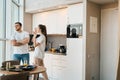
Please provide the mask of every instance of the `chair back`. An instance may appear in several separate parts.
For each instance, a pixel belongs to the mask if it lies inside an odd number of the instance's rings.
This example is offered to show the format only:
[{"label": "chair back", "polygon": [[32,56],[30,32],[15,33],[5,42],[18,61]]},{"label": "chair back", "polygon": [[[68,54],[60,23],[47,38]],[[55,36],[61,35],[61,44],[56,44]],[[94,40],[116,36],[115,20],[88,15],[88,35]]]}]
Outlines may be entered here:
[{"label": "chair back", "polygon": [[13,65],[20,65],[20,61],[18,60],[8,60],[10,61],[6,61],[2,62],[2,66],[6,66],[6,63],[9,62],[11,63],[11,67]]},{"label": "chair back", "polygon": [[29,73],[27,72],[25,72],[23,73],[10,75],[4,75],[0,77],[0,80],[29,80]]}]

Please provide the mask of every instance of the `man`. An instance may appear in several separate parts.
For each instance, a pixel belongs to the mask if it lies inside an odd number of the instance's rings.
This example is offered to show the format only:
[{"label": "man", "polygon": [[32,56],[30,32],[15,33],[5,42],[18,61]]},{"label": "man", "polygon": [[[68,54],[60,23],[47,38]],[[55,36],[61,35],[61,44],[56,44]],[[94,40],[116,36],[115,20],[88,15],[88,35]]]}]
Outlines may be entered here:
[{"label": "man", "polygon": [[20,22],[16,22],[15,25],[15,30],[16,30],[11,39],[11,44],[13,45],[14,49],[13,54],[14,52],[13,57],[14,58],[12,59],[17,60],[21,61],[21,59],[23,63],[26,62],[27,62],[28,65],[29,63],[29,58],[28,47],[29,37],[29,33],[26,32],[22,30],[22,24]]}]

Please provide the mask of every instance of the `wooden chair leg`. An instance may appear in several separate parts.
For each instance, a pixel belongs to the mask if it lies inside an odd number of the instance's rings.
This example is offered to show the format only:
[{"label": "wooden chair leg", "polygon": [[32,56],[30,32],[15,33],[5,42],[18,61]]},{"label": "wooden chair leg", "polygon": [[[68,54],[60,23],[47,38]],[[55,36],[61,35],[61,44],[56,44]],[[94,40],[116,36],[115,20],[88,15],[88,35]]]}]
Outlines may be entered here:
[{"label": "wooden chair leg", "polygon": [[34,74],[33,80],[39,80],[39,74]]}]

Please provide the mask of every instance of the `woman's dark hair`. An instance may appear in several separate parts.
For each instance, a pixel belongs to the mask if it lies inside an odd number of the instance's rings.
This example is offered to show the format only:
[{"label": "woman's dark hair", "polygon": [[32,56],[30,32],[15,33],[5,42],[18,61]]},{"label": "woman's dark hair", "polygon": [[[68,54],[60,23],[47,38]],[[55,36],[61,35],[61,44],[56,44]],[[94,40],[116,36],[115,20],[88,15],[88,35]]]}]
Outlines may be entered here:
[{"label": "woman's dark hair", "polygon": [[38,25],[41,30],[42,34],[46,37],[46,46],[47,44],[47,33],[46,26],[41,24]]}]

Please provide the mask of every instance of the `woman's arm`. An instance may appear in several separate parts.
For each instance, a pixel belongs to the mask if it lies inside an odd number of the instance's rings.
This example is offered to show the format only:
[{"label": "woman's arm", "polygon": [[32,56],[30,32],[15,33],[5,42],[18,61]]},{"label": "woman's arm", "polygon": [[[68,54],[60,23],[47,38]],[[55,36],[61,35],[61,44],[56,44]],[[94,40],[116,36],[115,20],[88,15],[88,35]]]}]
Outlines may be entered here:
[{"label": "woman's arm", "polygon": [[40,45],[41,44],[37,42],[36,39],[36,35],[34,35],[33,40],[34,47],[36,47]]}]

